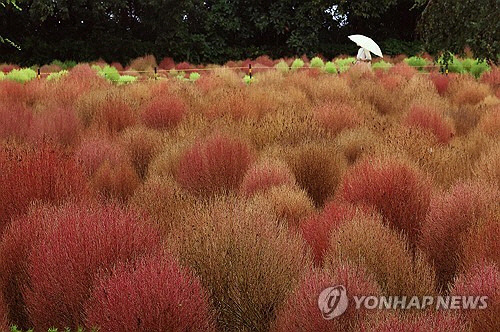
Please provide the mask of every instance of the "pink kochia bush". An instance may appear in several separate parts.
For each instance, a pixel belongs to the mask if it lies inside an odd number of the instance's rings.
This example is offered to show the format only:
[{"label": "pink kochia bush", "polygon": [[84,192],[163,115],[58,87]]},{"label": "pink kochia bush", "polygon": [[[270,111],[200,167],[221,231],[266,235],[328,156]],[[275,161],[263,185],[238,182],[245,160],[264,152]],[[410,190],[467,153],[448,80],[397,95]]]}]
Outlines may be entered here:
[{"label": "pink kochia bush", "polygon": [[217,193],[225,192],[237,189],[240,185],[247,170],[254,161],[254,153],[250,146],[239,139],[217,133],[203,140],[199,140],[181,156],[177,170],[177,179],[181,186],[191,192],[198,195],[210,195]]},{"label": "pink kochia bush", "polygon": [[142,115],[142,120],[148,127],[158,129],[168,129],[175,126],[184,118],[186,111],[186,106],[182,99],[171,95],[166,96],[161,96],[157,97],[147,104],[144,109]]},{"label": "pink kochia bush", "polygon": [[[271,331],[276,332],[298,331],[319,332],[356,331],[360,323],[364,320],[366,316],[372,315],[376,311],[360,310],[356,310],[351,296],[363,296],[380,295],[380,290],[376,282],[368,275],[364,269],[345,264],[337,266],[333,271],[314,271],[305,276],[301,283],[289,297],[285,304],[278,313],[277,318]],[[339,317],[329,320],[324,319],[318,305],[318,296],[324,289],[336,285],[342,285],[346,288],[350,302],[346,311]]]},{"label": "pink kochia bush", "polygon": [[36,330],[44,331],[51,327],[74,329],[85,324],[84,304],[91,296],[93,285],[97,277],[105,277],[118,262],[133,262],[146,255],[151,255],[161,251],[161,239],[159,233],[144,222],[140,216],[112,205],[86,207],[75,205],[68,205],[40,216],[40,224],[47,223],[51,224],[32,247],[28,259],[28,273],[29,287],[24,287],[24,296],[31,321]]},{"label": "pink kochia bush", "polygon": [[0,234],[10,219],[26,212],[29,206],[35,201],[58,203],[70,198],[84,198],[88,193],[86,182],[82,171],[78,164],[70,157],[60,150],[47,144],[42,144],[35,147],[11,145],[7,146],[0,145],[0,224]]},{"label": "pink kochia bush", "polygon": [[189,271],[179,266],[177,262],[166,255],[148,257],[133,266],[121,264],[113,272],[111,277],[102,279],[97,282],[91,299],[86,306],[88,328],[99,328],[104,331],[121,331],[125,332],[146,331],[154,332],[173,331],[189,331],[196,332],[215,331],[215,318],[209,305],[209,297],[198,279]]},{"label": "pink kochia bush", "polygon": [[451,292],[452,295],[465,296],[487,296],[487,308],[482,310],[463,310],[459,312],[471,326],[473,332],[492,331],[500,331],[500,273],[497,265],[492,264],[482,263],[473,267],[468,271],[457,278],[454,286]]},{"label": "pink kochia bush", "polygon": [[25,106],[19,103],[10,102],[4,102],[0,100],[0,138],[13,138],[24,139],[28,133],[33,120],[33,115],[31,111]]},{"label": "pink kochia bush", "polygon": [[490,211],[500,200],[500,191],[495,187],[482,182],[466,182],[457,184],[447,192],[434,195],[431,200],[429,212],[422,230],[422,234],[419,245],[428,256],[430,261],[434,265],[440,285],[444,287],[453,280],[464,256],[463,247],[463,240],[473,225],[483,218],[488,217]]},{"label": "pink kochia bush", "polygon": [[424,174],[410,165],[401,161],[388,159],[383,160],[365,159],[352,167],[345,176],[341,187],[340,194],[343,199],[354,204],[360,204],[375,208],[383,217],[384,222],[394,229],[404,234],[407,238],[412,249],[420,235],[422,226],[429,208],[431,192],[431,184]]},{"label": "pink kochia bush", "polygon": [[9,330],[9,326],[7,318],[7,308],[4,300],[3,299],[2,295],[0,293],[0,329],[4,331],[8,331]]},{"label": "pink kochia bush", "polygon": [[380,315],[377,319],[364,323],[359,330],[361,332],[398,332],[402,331],[409,332],[426,332],[430,331],[443,332],[468,332],[469,330],[467,325],[466,325],[456,316],[447,312],[440,312],[430,311],[416,315],[406,315],[399,313],[386,313],[387,311],[382,315]]},{"label": "pink kochia bush", "polygon": [[314,257],[314,261],[316,265],[321,265],[323,261],[323,257],[330,243],[330,238],[331,232],[335,231],[341,223],[348,219],[353,217],[356,211],[352,205],[335,201],[334,201],[327,204],[321,213],[316,214],[306,219],[300,226],[302,234],[307,243],[311,246]]},{"label": "pink kochia bush", "polygon": [[263,160],[250,168],[244,177],[240,188],[241,192],[248,196],[251,196],[259,192],[267,190],[273,187],[284,185],[294,186],[296,183],[295,177],[289,167],[283,162],[272,160]]},{"label": "pink kochia bush", "polygon": [[407,126],[420,128],[420,129],[430,131],[437,139],[439,143],[447,144],[454,134],[452,126],[446,122],[442,115],[435,110],[434,109],[422,106],[414,105],[410,110],[408,115],[405,120],[405,123]]}]

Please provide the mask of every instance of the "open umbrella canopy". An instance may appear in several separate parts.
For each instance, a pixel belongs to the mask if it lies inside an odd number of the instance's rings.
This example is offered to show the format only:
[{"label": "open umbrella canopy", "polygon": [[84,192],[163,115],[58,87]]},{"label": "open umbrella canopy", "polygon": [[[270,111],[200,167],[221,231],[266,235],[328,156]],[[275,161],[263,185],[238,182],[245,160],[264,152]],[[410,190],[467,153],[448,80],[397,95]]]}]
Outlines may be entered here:
[{"label": "open umbrella canopy", "polygon": [[351,35],[347,37],[354,42],[359,46],[366,49],[372,53],[380,57],[383,57],[382,52],[379,46],[370,38],[363,35]]}]

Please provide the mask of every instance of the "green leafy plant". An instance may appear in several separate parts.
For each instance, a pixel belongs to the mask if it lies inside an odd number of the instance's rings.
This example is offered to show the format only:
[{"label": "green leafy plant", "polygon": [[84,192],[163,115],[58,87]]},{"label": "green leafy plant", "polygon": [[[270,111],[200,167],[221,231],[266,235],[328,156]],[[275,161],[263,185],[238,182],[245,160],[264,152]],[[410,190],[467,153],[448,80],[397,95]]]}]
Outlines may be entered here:
[{"label": "green leafy plant", "polygon": [[282,60],[277,64],[275,66],[276,69],[281,72],[288,72],[290,69],[288,65],[285,61]]},{"label": "green leafy plant", "polygon": [[67,70],[72,68],[76,66],[78,62],[70,60],[62,62],[63,61],[57,60],[53,60],[55,61],[52,61],[51,65],[56,65],[63,69],[63,70]]},{"label": "green leafy plant", "polygon": [[312,68],[316,68],[320,69],[324,67],[325,66],[324,62],[321,58],[317,57],[314,57],[310,62],[310,67]]},{"label": "green leafy plant", "polygon": [[404,60],[408,65],[416,68],[421,71],[423,71],[428,64],[429,64],[427,60],[421,57],[417,56],[413,56]]},{"label": "green leafy plant", "polygon": [[122,84],[129,84],[135,82],[137,79],[137,77],[129,75],[123,75],[121,76],[120,76],[117,82],[117,83],[121,85]]},{"label": "green leafy plant", "polygon": [[470,73],[477,78],[481,77],[481,75],[485,72],[489,71],[491,69],[489,65],[484,61],[476,60],[473,64],[470,70]]},{"label": "green leafy plant", "polygon": [[393,65],[390,63],[386,62],[383,60],[380,61],[372,64],[372,69],[375,70],[382,70],[386,71],[392,67]]},{"label": "green leafy plant", "polygon": [[6,75],[5,74],[5,78],[13,81],[21,83],[25,83],[35,78],[36,78],[37,75],[35,71],[29,68],[25,68],[21,69],[15,69],[11,71]]},{"label": "green leafy plant", "polygon": [[243,80],[245,83],[245,84],[249,85],[256,82],[255,78],[253,77],[248,76],[250,75],[245,75],[243,79]]},{"label": "green leafy plant", "polygon": [[351,65],[355,63],[356,59],[353,57],[347,57],[349,58],[340,59],[336,59],[335,62],[336,66],[337,64],[337,68],[340,73],[347,71]]},{"label": "green leafy plant", "polygon": [[295,59],[292,64],[291,67],[292,71],[293,69],[294,71],[304,67],[305,64],[303,60],[301,59]]},{"label": "green leafy plant", "polygon": [[475,61],[474,59],[469,58],[462,60],[462,65],[464,70],[470,73],[473,65],[474,65]]},{"label": "green leafy plant", "polygon": [[337,67],[334,62],[328,61],[325,65],[324,69],[327,73],[332,74],[336,74],[337,72]]},{"label": "green leafy plant", "polygon": [[62,71],[52,73],[48,75],[47,80],[48,81],[53,81],[51,80],[57,81],[62,77],[67,75],[69,73],[68,70],[60,70]]},{"label": "green leafy plant", "polygon": [[201,76],[200,74],[196,72],[192,72],[189,76],[189,80],[193,82],[197,81]]}]

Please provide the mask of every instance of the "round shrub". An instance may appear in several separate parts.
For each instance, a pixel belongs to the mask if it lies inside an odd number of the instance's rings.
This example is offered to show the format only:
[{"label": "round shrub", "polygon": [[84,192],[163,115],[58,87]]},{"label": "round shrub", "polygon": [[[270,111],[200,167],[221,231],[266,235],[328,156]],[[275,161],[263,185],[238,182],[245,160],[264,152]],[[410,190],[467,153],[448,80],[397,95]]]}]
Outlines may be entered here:
[{"label": "round shrub", "polygon": [[119,163],[112,163],[107,160],[97,169],[91,180],[92,187],[105,199],[118,200],[125,203],[129,197],[134,194],[135,189],[140,185],[140,180],[128,158]]},{"label": "round shrub", "polygon": [[388,70],[388,73],[392,75],[398,75],[403,77],[407,80],[410,80],[413,76],[417,74],[417,70],[414,68],[403,62],[402,62],[395,65]]},{"label": "round shrub", "polygon": [[286,185],[293,186],[295,185],[295,177],[292,172],[286,164],[286,163],[276,160],[264,159],[254,165],[248,170],[243,179],[241,184],[240,191],[247,196],[251,196],[259,192],[264,191],[276,186]]},{"label": "round shrub", "polygon": [[275,67],[276,69],[281,72],[284,73],[288,72],[290,69],[289,65],[284,61],[283,60],[276,64]]},{"label": "round shrub", "polygon": [[114,134],[134,125],[137,121],[135,113],[129,105],[117,97],[107,98],[97,111],[97,122],[99,127],[103,129],[108,131],[110,134]]},{"label": "round shrub", "polygon": [[483,115],[480,120],[478,126],[479,129],[486,134],[494,138],[500,136],[500,107],[497,107],[490,110]]},{"label": "round shrub", "polygon": [[373,316],[374,312],[362,309],[356,310],[354,304],[350,303],[347,310],[341,316],[331,320],[324,319],[318,307],[318,296],[324,289],[336,285],[343,285],[348,291],[348,296],[362,296],[379,295],[380,291],[377,283],[370,278],[365,271],[357,267],[352,266],[345,264],[336,267],[331,271],[313,271],[306,275],[293,293],[288,298],[284,305],[280,310],[271,330],[273,332],[298,331],[319,332],[356,331],[367,315]]},{"label": "round shrub", "polygon": [[186,113],[186,106],[183,100],[173,95],[165,95],[156,98],[147,104],[142,112],[142,120],[148,127],[158,129],[169,129],[175,127],[184,117]]},{"label": "round shrub", "polygon": [[122,162],[128,158],[124,149],[124,148],[105,137],[96,136],[94,137],[86,137],[86,139],[82,140],[80,147],[75,152],[75,158],[89,177],[93,175],[106,160],[112,164],[117,164]]},{"label": "round shrub", "polygon": [[451,295],[468,296],[487,296],[487,308],[482,310],[461,310],[460,313],[471,326],[473,332],[492,331],[500,331],[500,315],[497,314],[500,312],[500,273],[497,265],[484,263],[474,266],[456,279],[454,286],[450,293]]},{"label": "round shrub", "polygon": [[67,108],[56,108],[50,109],[44,112],[35,114],[29,133],[30,138],[35,142],[39,142],[48,139],[52,140],[64,146],[73,146],[78,141],[82,126],[75,110],[69,107]]},{"label": "round shrub", "polygon": [[4,330],[5,331],[9,331],[9,326],[7,318],[7,307],[5,303],[1,294],[0,295],[0,329]]},{"label": "round shrub", "polygon": [[287,149],[287,154],[286,158],[296,178],[298,185],[305,190],[312,199],[317,207],[323,206],[326,201],[333,196],[341,179],[345,166],[345,162],[339,154],[333,149],[320,143],[306,143],[293,148]]},{"label": "round shrub", "polygon": [[384,222],[392,228],[406,236],[411,247],[414,247],[416,242],[420,235],[422,224],[425,219],[429,206],[432,186],[426,176],[414,167],[402,161],[387,159],[373,159],[369,158],[361,161],[353,166],[344,177],[340,191],[341,198],[354,204],[363,204],[374,208],[383,215]]},{"label": "round shrub", "polygon": [[121,331],[125,332],[146,331],[156,332],[169,331],[198,331],[203,332],[214,331],[215,321],[209,305],[208,296],[198,279],[186,269],[181,268],[177,262],[171,258],[165,255],[143,259],[133,267],[121,264],[114,270],[112,276],[97,281],[90,300],[86,306],[86,324],[88,328],[99,328],[104,331]]},{"label": "round shrub", "polygon": [[153,176],[148,178],[146,182],[138,188],[134,195],[129,201],[130,206],[149,215],[151,220],[164,234],[168,234],[171,229],[176,227],[182,222],[185,212],[194,206],[195,197],[182,190],[177,182],[169,177]]},{"label": "round shrub", "polygon": [[33,121],[33,112],[19,102],[0,102],[0,117],[2,120],[0,123],[0,138],[5,139],[12,138],[20,140],[25,140],[27,137]]},{"label": "round shrub", "polygon": [[373,276],[385,294],[419,296],[435,294],[435,276],[432,268],[418,250],[413,254],[402,236],[389,228],[383,225],[381,217],[375,214],[359,213],[352,218],[341,224],[331,236],[330,245],[324,257],[324,265],[326,270],[333,270],[338,264],[347,263],[366,268]]},{"label": "round shrub", "polygon": [[310,67],[313,68],[322,69],[324,66],[325,65],[323,60],[322,59],[318,57],[315,57],[311,59],[310,63]]},{"label": "round shrub", "polygon": [[329,246],[331,234],[336,231],[341,224],[355,215],[356,209],[351,205],[334,201],[327,204],[321,212],[309,217],[301,223],[300,227],[302,235],[311,248],[314,255],[314,261],[316,265],[322,265],[324,255]]},{"label": "round shrub", "polygon": [[199,140],[190,148],[186,150],[180,158],[177,170],[177,179],[181,186],[194,194],[203,196],[230,191],[237,189],[240,185],[246,172],[254,160],[254,154],[250,146],[243,141],[239,139],[216,133],[203,140]]},{"label": "round shrub", "polygon": [[431,73],[430,78],[434,84],[438,93],[442,96],[447,92],[450,80],[448,76],[440,74],[435,73]]},{"label": "round shrub", "polygon": [[463,242],[462,266],[462,270],[466,270],[481,262],[489,262],[495,264],[496,266],[500,266],[500,241],[497,240],[500,238],[500,211],[496,211],[496,214],[492,213],[490,216],[480,219],[477,225],[474,226],[466,236]]},{"label": "round shrub", "polygon": [[424,71],[426,66],[428,65],[427,60],[418,56],[415,56],[405,59],[405,61],[408,65],[416,68],[421,71]]},{"label": "round shrub", "polygon": [[317,107],[314,111],[315,118],[320,124],[324,128],[331,134],[335,135],[346,129],[351,129],[359,125],[362,120],[355,109],[347,104],[342,102],[328,102],[330,103],[323,104]]},{"label": "round shrub", "polygon": [[453,128],[436,110],[422,106],[417,105],[413,105],[410,110],[404,122],[407,126],[414,127],[429,131],[436,136],[438,142],[445,144],[448,143],[453,136],[454,135]]},{"label": "round shrub", "polygon": [[0,164],[2,168],[0,175],[0,228],[0,235],[10,219],[25,213],[33,202],[49,202],[55,204],[60,203],[67,199],[87,197],[89,193],[83,172],[74,160],[58,149],[47,144],[42,144],[34,148],[13,145],[0,145]]},{"label": "round shrub", "polygon": [[161,145],[161,137],[159,133],[153,130],[149,130],[145,128],[131,128],[124,131],[120,138],[121,143],[126,151],[127,151],[136,172],[141,179],[145,179],[147,174],[150,163],[156,155]]},{"label": "round shrub", "polygon": [[171,242],[180,256],[182,263],[194,269],[209,293],[217,311],[217,330],[222,331],[267,331],[271,322],[275,319],[276,311],[296,285],[297,281],[310,267],[309,257],[305,255],[305,244],[299,236],[290,232],[268,211],[249,206],[235,198],[221,198],[188,211],[184,222],[172,235]]},{"label": "round shrub", "polygon": [[362,332],[397,332],[401,331],[414,332],[435,331],[444,332],[469,332],[469,328],[456,315],[445,312],[428,311],[417,315],[412,315],[397,313],[382,314],[373,320],[364,322],[359,330]]},{"label": "round shrub", "polygon": [[475,172],[479,177],[481,179],[499,187],[500,189],[500,144],[496,143],[481,155],[481,156],[477,162],[475,169]]},{"label": "round shrub", "polygon": [[326,62],[326,63],[324,67],[325,71],[330,74],[337,74],[337,66],[332,62],[330,61]]},{"label": "round shrub", "polygon": [[291,65],[291,69],[295,71],[296,70],[303,68],[305,64],[303,60],[301,59],[295,59]]},{"label": "round shrub", "polygon": [[104,275],[117,263],[128,261],[132,262],[143,256],[160,252],[162,246],[159,234],[152,228],[143,223],[141,217],[129,211],[125,211],[115,206],[96,206],[84,207],[76,205],[69,205],[42,216],[42,220],[55,226],[42,234],[40,239],[29,253],[28,265],[29,287],[25,287],[24,294],[29,314],[35,330],[46,330],[51,327],[75,329],[85,323],[84,304],[90,297],[96,277]]},{"label": "round shrub", "polygon": [[295,186],[283,185],[281,186],[275,186],[264,192],[259,193],[253,196],[253,202],[260,207],[267,207],[277,216],[279,220],[284,222],[290,229],[297,230],[302,220],[314,212],[314,204],[305,191]]},{"label": "round shrub", "polygon": [[471,226],[481,218],[487,217],[492,208],[500,199],[500,192],[495,187],[482,182],[463,182],[455,185],[447,193],[438,193],[433,196],[430,205],[429,211],[422,229],[422,234],[418,244],[429,257],[429,261],[434,265],[439,285],[444,288],[452,281],[461,263],[461,258],[463,254],[462,240],[469,230]]}]

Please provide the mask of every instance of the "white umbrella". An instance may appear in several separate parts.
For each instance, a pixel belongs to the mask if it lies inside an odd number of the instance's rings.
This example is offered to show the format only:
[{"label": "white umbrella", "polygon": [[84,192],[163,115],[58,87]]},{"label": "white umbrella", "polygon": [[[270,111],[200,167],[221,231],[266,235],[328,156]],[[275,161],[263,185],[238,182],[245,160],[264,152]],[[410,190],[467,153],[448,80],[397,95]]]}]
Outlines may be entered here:
[{"label": "white umbrella", "polygon": [[347,37],[359,46],[363,48],[380,57],[383,57],[382,52],[379,46],[370,38],[363,35],[351,35]]}]

